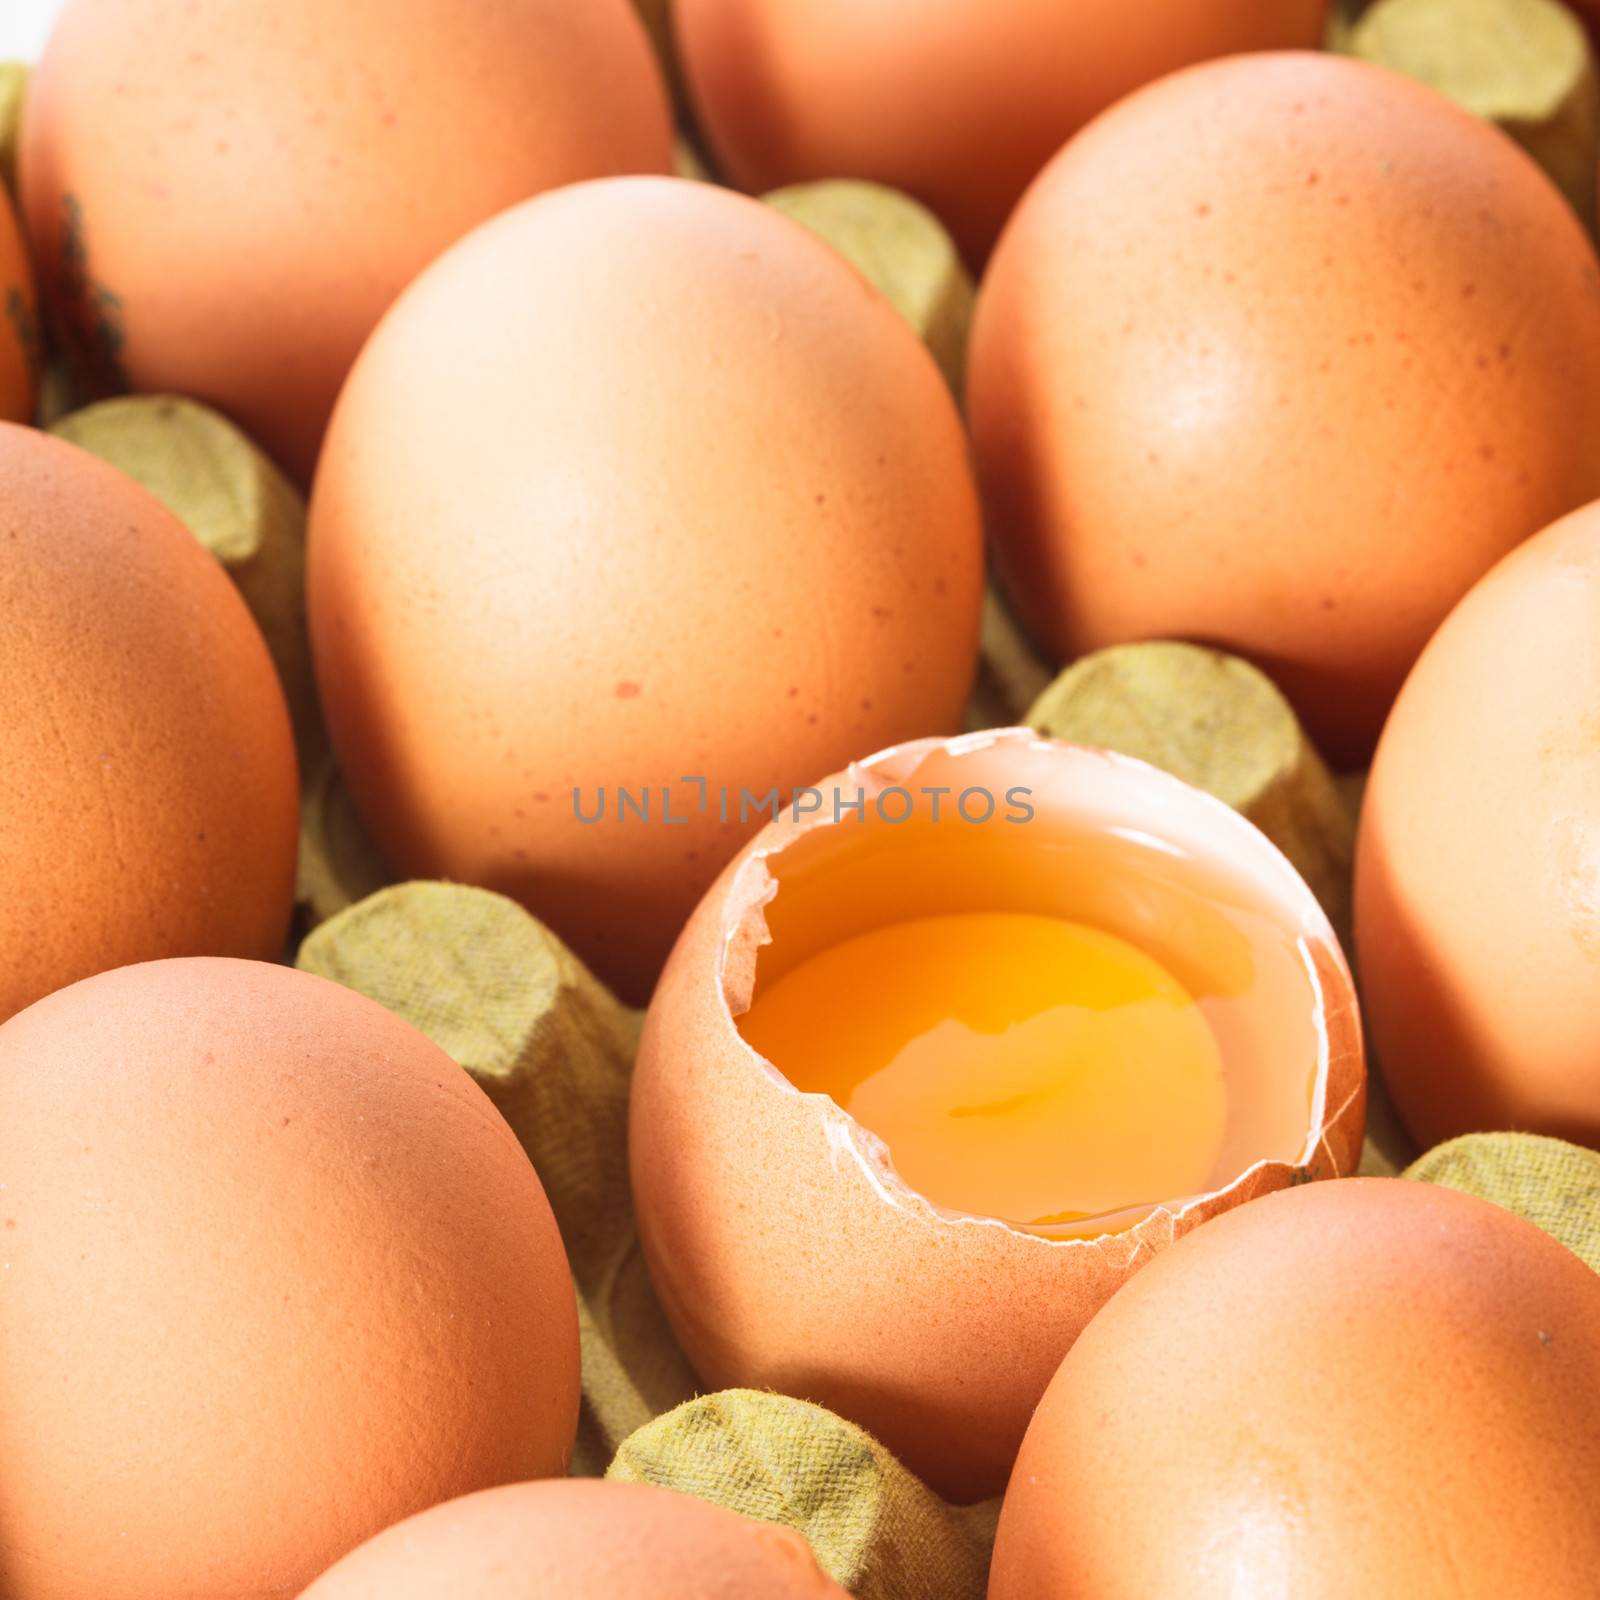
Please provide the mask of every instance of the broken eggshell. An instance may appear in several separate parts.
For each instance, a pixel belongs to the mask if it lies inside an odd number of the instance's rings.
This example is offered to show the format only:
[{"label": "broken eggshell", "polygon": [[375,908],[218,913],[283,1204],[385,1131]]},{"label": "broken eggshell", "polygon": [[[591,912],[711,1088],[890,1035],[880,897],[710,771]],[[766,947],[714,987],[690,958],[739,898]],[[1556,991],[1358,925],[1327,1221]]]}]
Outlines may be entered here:
[{"label": "broken eggshell", "polygon": [[[631,1101],[631,1176],[647,1263],[674,1330],[707,1386],[767,1388],[817,1401],[871,1431],[944,1496],[967,1502],[1000,1492],[1032,1411],[1061,1358],[1093,1315],[1140,1264],[1204,1221],[1254,1197],[1301,1182],[1353,1173],[1360,1155],[1365,1085],[1360,1026],[1349,971],[1327,919],[1294,869],[1256,828],[1218,801],[1141,762],[1011,729],[896,746],[817,786],[821,794],[865,795],[868,814],[889,787],[1029,788],[1036,821],[999,842],[1028,856],[1004,887],[979,857],[965,872],[903,872],[891,903],[873,899],[870,873],[839,901],[831,938],[935,910],[1048,909],[1054,847],[1074,838],[1140,837],[1203,864],[1275,921],[1300,961],[1313,1017],[1299,1020],[1315,1043],[1305,1138],[1294,1160],[1257,1160],[1211,1192],[1117,1215],[1113,1232],[1059,1239],[939,1208],[901,1182],[882,1143],[824,1095],[800,1092],[742,1040],[735,1018],[749,1007],[781,872],[803,850],[828,862],[867,836],[849,812],[783,810],[728,866],[686,925],[656,991],[644,1030]],[[815,877],[790,902],[815,898]]]}]

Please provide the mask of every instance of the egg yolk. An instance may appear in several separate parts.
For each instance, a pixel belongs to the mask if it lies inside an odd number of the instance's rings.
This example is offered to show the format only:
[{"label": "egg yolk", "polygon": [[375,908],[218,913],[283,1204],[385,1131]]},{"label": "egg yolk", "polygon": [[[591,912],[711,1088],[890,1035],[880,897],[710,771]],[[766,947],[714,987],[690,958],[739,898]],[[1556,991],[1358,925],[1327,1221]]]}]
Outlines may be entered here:
[{"label": "egg yolk", "polygon": [[903,921],[851,938],[806,959],[761,990],[738,1024],[745,1039],[800,1090],[825,1094],[883,1140],[904,1183],[940,1207],[1042,1229],[1125,1207],[1179,1198],[1208,1188],[1223,1143],[1227,1111],[1224,1063],[1215,1038],[1194,998],[1162,965],[1126,940],[1085,924],[1046,915],[964,912]]}]

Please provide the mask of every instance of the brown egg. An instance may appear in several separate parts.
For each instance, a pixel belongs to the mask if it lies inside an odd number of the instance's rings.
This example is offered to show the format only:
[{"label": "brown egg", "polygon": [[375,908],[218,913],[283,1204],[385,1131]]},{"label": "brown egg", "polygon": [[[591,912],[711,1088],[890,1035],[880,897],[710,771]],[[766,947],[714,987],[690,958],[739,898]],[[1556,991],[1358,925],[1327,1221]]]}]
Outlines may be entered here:
[{"label": "brown egg", "polygon": [[822,1572],[801,1535],[669,1489],[589,1479],[494,1488],[432,1508],[369,1541],[305,1590],[303,1600],[433,1600],[470,1595],[473,1600],[755,1600],[844,1600],[845,1592]]},{"label": "brown egg", "polygon": [[8,192],[0,185],[0,421],[27,422],[33,421],[39,353],[39,332],[31,270]]},{"label": "brown egg", "polygon": [[[768,1388],[816,1401],[866,1428],[947,1498],[972,1500],[1000,1492],[1029,1418],[1064,1353],[1100,1306],[1147,1260],[1207,1218],[1284,1184],[1353,1172],[1360,1146],[1364,1081],[1359,1028],[1347,971],[1326,920],[1304,883],[1257,830],[1225,805],[1142,763],[1012,730],[892,749],[824,783],[751,842],[717,881],[685,929],[650,1006],[635,1073],[630,1118],[631,1177],[646,1262],[672,1326],[707,1388]],[[1132,942],[1185,984],[1228,1059],[1229,1126],[1208,1174],[1190,1191],[1127,1195],[1124,1207],[1024,1224],[947,1202],[907,1180],[909,1146],[885,1142],[831,1097],[747,1043],[752,1007],[795,967],[862,934],[922,917],[992,912],[1075,918]],[[884,962],[859,964],[861,989],[815,1008],[867,1029],[875,992],[908,979]],[[1169,1133],[1161,1106],[1123,1098],[1153,1142]],[[985,808],[971,794],[1001,797],[989,823],[968,822]],[[1006,1092],[986,1079],[973,1090],[981,1105]],[[865,812],[832,809],[828,794]]]},{"label": "brown egg", "polygon": [[44,292],[82,367],[99,388],[185,393],[225,411],[296,476],[307,481],[339,386],[372,327],[405,284],[444,247],[511,203],[567,182],[621,172],[670,170],[671,136],[666,94],[643,28],[627,0],[499,0],[464,21],[459,0],[215,0],[69,0],[31,84],[21,145],[21,187]]},{"label": "brown egg", "polygon": [[1359,1179],[1273,1194],[1200,1228],[1117,1293],[1065,1359],[1030,1427],[1003,1505],[989,1600],[1235,1600],[1241,1596],[1448,1596],[1450,1600],[1586,1596],[1600,1567],[1600,1522],[1591,1488],[1600,1470],[1600,1277],[1533,1225],[1474,1196],[1393,1179]]},{"label": "brown egg", "polygon": [[928,204],[954,232],[971,262],[981,263],[1026,186],[1067,139],[1099,112],[1133,89],[1185,65],[1241,51],[1315,46],[1321,41],[1327,0],[1087,0],[1076,0],[1066,14],[1057,0],[813,0],[802,8],[784,0],[675,0],[672,17],[696,112],[723,168],[741,187],[758,192],[810,178],[870,178],[901,188]]},{"label": "brown egg", "polygon": [[522,901],[628,999],[644,999],[686,915],[722,864],[762,821],[758,803],[887,741],[958,726],[974,669],[982,579],[980,518],[957,411],[932,359],[888,301],[820,240],[777,212],[724,190],[678,180],[625,179],[573,187],[507,213],[446,254],[399,302],[363,354],[338,408],[312,502],[309,582],[315,660],[332,732],[354,796],[385,853],[403,874],[478,883]]},{"label": "brown egg", "polygon": [[26,428],[0,423],[0,683],[0,882],[0,1020],[56,988],[112,966],[169,955],[214,954],[273,958],[282,952],[293,898],[297,828],[297,768],[283,693],[258,630],[222,569],[168,510],[125,476],[76,447]]},{"label": "brown egg", "polygon": [[1374,1045],[1403,1121],[1423,1148],[1468,1131],[1525,1128],[1600,1148],[1600,596],[1600,506],[1590,506],[1551,527],[1496,566],[1456,608],[1422,654],[1385,729],[1364,802],[1357,854],[1356,937]]},{"label": "brown egg", "polygon": [[1067,147],[1031,191],[1000,247],[981,291],[969,367],[968,407],[992,532],[1006,584],[1028,628],[1060,656],[1141,638],[1181,637],[1251,656],[1284,689],[1329,757],[1352,767],[1367,756],[1406,671],[1448,609],[1506,550],[1600,491],[1600,273],[1583,227],[1534,163],[1505,137],[1420,85],[1345,58],[1284,53],[1193,68],[1127,99]]},{"label": "brown egg", "polygon": [[576,1307],[562,1245],[537,1175],[491,1102],[439,1048],[376,1003],[330,982],[277,965],[189,958],[122,968],[55,993],[0,1027],[0,1557],[7,1600],[263,1600],[292,1593],[376,1531],[448,1496],[566,1469],[579,1406]]}]

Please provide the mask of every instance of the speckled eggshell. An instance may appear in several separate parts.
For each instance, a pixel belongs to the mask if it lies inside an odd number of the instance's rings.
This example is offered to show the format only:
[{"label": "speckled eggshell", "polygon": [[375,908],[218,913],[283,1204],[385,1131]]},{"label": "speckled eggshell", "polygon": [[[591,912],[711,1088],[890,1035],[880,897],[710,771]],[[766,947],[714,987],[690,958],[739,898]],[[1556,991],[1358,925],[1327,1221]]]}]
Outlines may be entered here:
[{"label": "speckled eggshell", "polygon": [[39,351],[39,327],[32,275],[21,233],[7,191],[0,186],[0,421],[27,422],[33,421]]},{"label": "speckled eggshell", "polygon": [[1423,1148],[1470,1130],[1526,1129],[1600,1147],[1600,587],[1600,505],[1560,521],[1505,559],[1457,607],[1420,657],[1385,730],[1364,803],[1357,851],[1356,940],[1374,1047],[1403,1120]]},{"label": "speckled eggshell", "polygon": [[1272,1194],[1198,1229],[1121,1290],[1068,1354],[1028,1431],[1002,1510],[988,1600],[1235,1600],[1241,1596],[1408,1596],[1487,1600],[1513,1595],[1577,1598],[1591,1592],[1600,1561],[1600,1517],[1591,1488],[1600,1472],[1600,1277],[1534,1225],[1471,1195],[1396,1179],[1358,1179]]},{"label": "speckled eggshell", "polygon": [[31,82],[21,143],[20,180],[43,289],[97,386],[186,394],[221,408],[297,477],[307,480],[340,383],[371,329],[403,286],[444,247],[510,204],[563,183],[620,172],[670,170],[671,134],[666,94],[641,22],[625,0],[410,0],[69,0]]},{"label": "speckled eggshell", "polygon": [[845,1592],[822,1572],[801,1535],[789,1529],[751,1520],[710,1502],[654,1486],[570,1479],[559,1483],[519,1484],[480,1492],[425,1511],[369,1541],[306,1590],[302,1600],[556,1600],[776,1600],[845,1600]]},{"label": "speckled eggshell", "polygon": [[981,263],[1027,184],[1072,134],[1124,94],[1182,66],[1239,51],[1316,46],[1322,37],[1327,0],[1075,0],[1066,8],[1057,0],[812,0],[675,0],[672,19],[697,114],[722,166],[741,187],[760,192],[797,181],[841,177],[874,179],[903,189],[930,205],[954,232],[971,262]]},{"label": "speckled eggshell", "polygon": [[187,958],[123,968],[55,993],[0,1027],[0,1557],[7,1600],[262,1600],[292,1594],[375,1531],[442,1499],[501,1483],[565,1472],[577,1422],[578,1354],[575,1300],[560,1237],[539,1181],[512,1132],[463,1070],[409,1025],[357,993],[281,965]]},{"label": "speckled eggshell", "polygon": [[886,784],[979,784],[1000,795],[1019,782],[1094,790],[1129,828],[1158,829],[1174,849],[1208,848],[1306,919],[1324,997],[1325,1080],[1310,1105],[1304,1164],[1260,1161],[1220,1191],[1152,1212],[1130,1228],[1095,1239],[1050,1241],[994,1221],[941,1214],[868,1155],[853,1121],[824,1095],[799,1093],[742,1040],[733,1017],[747,1008],[772,880],[764,859],[820,826],[812,816],[770,824],[724,871],[683,931],[649,1009],[635,1071],[629,1120],[632,1186],[646,1263],[676,1334],[707,1388],[769,1388],[815,1401],[864,1426],[945,1497],[968,1502],[1000,1493],[1030,1416],[1065,1352],[1096,1311],[1149,1259],[1206,1219],[1278,1187],[1353,1171],[1361,1137],[1364,1075],[1358,1023],[1342,958],[1309,891],[1255,830],[1223,805],[1142,763],[1008,732],[961,741],[923,741],[881,754],[818,786],[872,794]]},{"label": "speckled eggshell", "polygon": [[[959,724],[974,668],[982,583],[981,524],[958,414],[932,358],[884,298],[827,246],[778,212],[724,190],[678,180],[638,178],[579,185],[512,210],[448,252],[398,303],[361,357],[337,411],[312,504],[308,587],[318,680],[351,792],[399,872],[482,884],[524,902],[629,999],[644,1000],[674,937],[712,877],[762,819],[738,814],[741,786],[757,797],[814,780],[861,750]],[[651,820],[617,820],[620,788],[653,794]],[[670,787],[676,823],[663,820],[660,787]]]},{"label": "speckled eggshell", "polygon": [[0,423],[0,881],[0,1019],[56,988],[112,966],[170,955],[213,954],[272,958],[282,954],[293,899],[298,805],[295,754],[282,689],[256,625],[219,565],[165,507],[127,477],[76,447],[27,428]]},{"label": "speckled eggshell", "polygon": [[1352,767],[1366,759],[1407,670],[1449,608],[1506,550],[1600,492],[1600,273],[1590,241],[1564,198],[1513,142],[1425,87],[1345,57],[1294,53],[1257,55],[1193,68],[1129,97],[1074,140],[1039,178],[1008,229],[981,290],[969,366],[968,403],[989,521],[1006,586],[1031,632],[1060,657],[1143,637],[1185,637],[1250,656],[1285,690],[1327,756]]}]

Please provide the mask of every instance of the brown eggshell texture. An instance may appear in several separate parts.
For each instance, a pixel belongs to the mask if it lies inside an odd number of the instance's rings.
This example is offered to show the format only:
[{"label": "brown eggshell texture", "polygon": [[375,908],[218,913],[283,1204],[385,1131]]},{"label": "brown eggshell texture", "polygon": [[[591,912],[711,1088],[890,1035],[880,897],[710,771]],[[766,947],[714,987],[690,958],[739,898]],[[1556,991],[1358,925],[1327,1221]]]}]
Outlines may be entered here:
[{"label": "brown eggshell texture", "polygon": [[670,170],[671,135],[665,90],[642,26],[627,0],[503,0],[472,6],[469,25],[457,0],[72,0],[58,22],[30,87],[21,148],[21,185],[43,285],[97,383],[195,396],[226,412],[295,475],[306,481],[340,384],[373,325],[405,284],[447,245],[506,206],[560,184],[619,172]]},{"label": "brown eggshell texture", "polygon": [[[399,302],[362,356],[338,409],[312,503],[309,585],[317,673],[351,792],[399,872],[483,884],[524,902],[629,999],[644,1000],[674,937],[713,875],[762,819],[740,820],[739,794],[807,783],[863,749],[959,724],[975,661],[982,569],[980,520],[958,415],[932,359],[884,298],[816,237],[757,202],[701,184],[639,177],[573,187],[510,211],[446,254]],[[651,796],[652,818],[617,820],[622,789]]]},{"label": "brown eggshell texture", "polygon": [[77,448],[29,429],[0,424],[0,807],[0,1019],[66,983],[112,966],[169,955],[216,954],[272,958],[282,952],[293,896],[298,806],[294,749],[283,693],[258,629],[222,570],[172,514],[130,479]]},{"label": "brown eggshell texture", "polygon": [[565,1472],[579,1402],[576,1309],[562,1244],[538,1179],[510,1130],[462,1069],[408,1025],[357,993],[287,967],[190,958],[123,968],[56,993],[0,1027],[0,1566],[7,1600],[263,1600],[292,1593],[377,1530],[438,1500],[507,1481]]},{"label": "brown eggshell texture", "polygon": [[7,192],[0,186],[0,421],[29,422],[33,421],[40,333],[32,275],[18,223]]},{"label": "brown eggshell texture", "polygon": [[1512,1594],[1576,1600],[1591,1591],[1600,1562],[1600,1519],[1591,1489],[1600,1470],[1600,1277],[1536,1227],[1471,1195],[1396,1179],[1358,1179],[1272,1194],[1200,1228],[1121,1289],[1067,1356],[1027,1433],[1001,1516],[989,1600],[1235,1600],[1239,1596],[1417,1596],[1488,1600]]},{"label": "brown eggshell texture", "polygon": [[1600,270],[1590,241],[1562,196],[1513,142],[1424,87],[1347,58],[1265,53],[1176,74],[1119,104],[1069,145],[1031,189],[997,252],[981,293],[969,366],[969,410],[991,529],[1006,586],[1031,632],[1060,657],[1144,637],[1184,637],[1250,655],[1286,692],[1326,755],[1345,766],[1365,761],[1408,668],[1452,604],[1509,548],[1600,492]]},{"label": "brown eggshell texture", "polygon": [[1315,46],[1322,37],[1326,0],[1076,0],[1066,9],[1056,0],[811,0],[675,0],[672,18],[697,113],[721,163],[737,184],[758,193],[795,181],[841,177],[872,178],[905,190],[931,206],[954,232],[971,262],[981,264],[1024,188],[1069,137],[1122,95],[1177,68],[1238,51]]},{"label": "brown eggshell texture", "polygon": [[1404,1122],[1423,1147],[1472,1130],[1529,1129],[1600,1147],[1600,676],[1600,509],[1593,505],[1556,524],[1500,563],[1456,608],[1419,660],[1385,730],[1364,803],[1357,858],[1356,937],[1375,1050]]},{"label": "brown eggshell texture", "polygon": [[[1155,1209],[1125,1230],[1083,1240],[1048,1240],[996,1221],[941,1213],[904,1184],[832,1100],[798,1092],[743,1041],[733,1019],[748,1007],[774,885],[769,859],[848,848],[853,826],[811,816],[770,825],[728,867],[687,924],[650,1006],[636,1069],[630,1116],[631,1172],[646,1262],[679,1340],[708,1387],[770,1388],[820,1402],[870,1430],[943,1495],[968,1501],[999,1493],[1031,1413],[1065,1352],[1098,1308],[1145,1261],[1206,1218],[1283,1184],[1352,1171],[1360,1148],[1364,1080],[1359,1027],[1342,957],[1309,891],[1252,827],[1219,803],[1138,762],[1037,739],[1018,729],[949,743],[928,740],[885,753],[819,786],[873,795],[888,785],[1031,787],[1039,818],[991,845],[985,829],[967,829],[952,855],[902,873],[882,841],[860,859],[832,912],[842,933],[941,910],[1050,909],[1053,850],[1070,837],[1064,817],[1098,814],[1238,870],[1238,889],[1302,927],[1317,969],[1322,1058],[1304,1112],[1308,1127],[1297,1159],[1257,1161],[1214,1193]],[[798,892],[779,883],[771,917]],[[819,877],[806,903],[816,906],[829,880]]]},{"label": "brown eggshell texture", "polygon": [[842,1600],[846,1592],[823,1574],[800,1534],[661,1487],[570,1479],[559,1483],[519,1484],[482,1492],[436,1507],[390,1529],[353,1553],[306,1590],[302,1600],[552,1600],[805,1600]]}]

